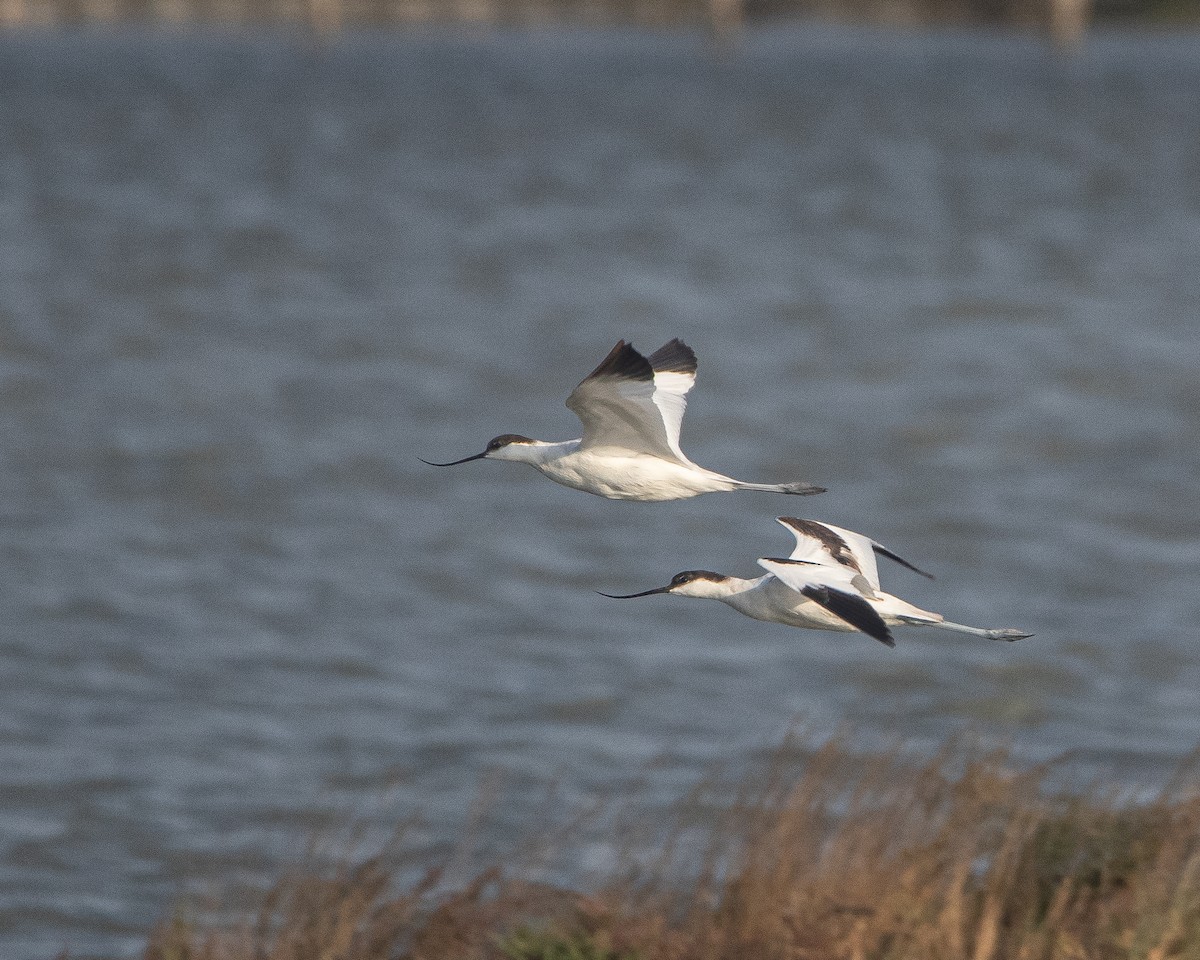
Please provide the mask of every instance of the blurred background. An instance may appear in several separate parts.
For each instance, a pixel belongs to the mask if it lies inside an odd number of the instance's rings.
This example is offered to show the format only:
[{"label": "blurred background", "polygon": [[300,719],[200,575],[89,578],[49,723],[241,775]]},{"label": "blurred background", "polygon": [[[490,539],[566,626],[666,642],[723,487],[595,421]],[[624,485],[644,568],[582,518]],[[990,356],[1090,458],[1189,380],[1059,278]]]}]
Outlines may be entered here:
[{"label": "blurred background", "polygon": [[[927,21],[913,28],[814,21],[737,9],[595,13],[546,5],[539,28],[481,23],[534,17],[526,3],[295,11],[296,26],[266,26],[276,8],[6,0],[9,21],[133,16],[134,20],[0,32],[0,949],[5,957],[131,956],[180,894],[252,885],[292,855],[326,814],[383,798],[400,814],[423,814],[412,841],[436,852],[456,843],[482,782],[499,785],[479,840],[499,852],[534,829],[553,789],[555,810],[634,792],[652,815],[714,767],[761,757],[791,726],[932,748],[967,730],[1032,762],[1069,753],[1078,775],[1142,787],[1162,781],[1200,741],[1198,461],[1200,425],[1200,36],[1160,22],[1187,5],[1098,2],[1091,32],[1048,39],[1054,11],[998,2],[921,4],[853,3],[844,19]],[[578,434],[564,397],[622,336],[647,353],[677,335],[701,358],[683,443],[698,463],[751,480],[812,480],[830,489],[815,499],[744,493],[665,504],[614,503],[565,489],[516,464],[479,462],[439,471],[417,460],[466,457],[503,431],[561,440]],[[747,620],[722,607],[660,597],[618,604],[594,593],[642,591],[692,567],[753,576],[756,557],[790,549],[783,513],[819,518],[865,532],[939,577],[934,583],[885,565],[884,587],[960,622],[1036,633],[1016,646],[906,629],[892,651],[863,636],[804,632]],[[252,28],[150,26],[156,17],[259,20]],[[470,26],[379,28],[386,18],[479,20]]]}]

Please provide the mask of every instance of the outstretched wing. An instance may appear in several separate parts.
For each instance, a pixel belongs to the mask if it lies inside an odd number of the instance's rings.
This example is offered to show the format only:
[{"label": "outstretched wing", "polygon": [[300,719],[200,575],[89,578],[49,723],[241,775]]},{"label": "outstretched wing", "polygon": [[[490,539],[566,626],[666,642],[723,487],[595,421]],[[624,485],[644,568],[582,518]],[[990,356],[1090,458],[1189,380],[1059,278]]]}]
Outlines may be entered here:
[{"label": "outstretched wing", "polygon": [[894,646],[894,640],[889,628],[876,609],[869,601],[861,588],[864,581],[863,575],[841,565],[828,565],[804,560],[777,558],[759,558],[758,563],[786,586],[812,600],[851,626],[889,646]]},{"label": "outstretched wing", "polygon": [[[566,404],[583,423],[582,449],[617,449],[633,453],[644,453],[672,460],[682,459],[655,398],[656,390],[656,372],[650,362],[625,341],[620,340],[595,370],[579,384],[567,399]],[[677,425],[673,437],[679,435]]]},{"label": "outstretched wing", "polygon": [[798,542],[790,558],[818,564],[843,567],[861,574],[873,588],[880,589],[880,584],[875,554],[882,555],[928,578],[933,577],[871,539],[862,535],[828,523],[791,517],[777,517],[777,521],[792,532]]},{"label": "outstretched wing", "polygon": [[668,443],[675,457],[681,461],[688,462],[680,447],[680,437],[681,425],[687,402],[686,396],[696,382],[697,360],[693,350],[676,337],[657,350],[647,358],[653,370],[655,391],[652,399],[661,414]]},{"label": "outstretched wing", "polygon": [[791,517],[778,517],[776,521],[791,531],[796,539],[796,546],[789,559],[846,571],[862,576],[872,588],[879,588],[878,572],[870,540],[860,535],[821,522]]}]

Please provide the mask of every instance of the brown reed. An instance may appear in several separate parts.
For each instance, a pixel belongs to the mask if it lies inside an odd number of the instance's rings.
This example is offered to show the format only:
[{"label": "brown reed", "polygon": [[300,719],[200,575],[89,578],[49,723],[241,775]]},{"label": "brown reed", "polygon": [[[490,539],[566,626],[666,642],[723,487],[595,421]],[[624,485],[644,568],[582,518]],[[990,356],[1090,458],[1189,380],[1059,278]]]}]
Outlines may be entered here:
[{"label": "brown reed", "polygon": [[1151,797],[1132,797],[1128,791],[1050,789],[1054,766],[1017,769],[1009,755],[951,743],[936,757],[920,759],[899,748],[863,756],[839,737],[813,750],[789,741],[766,768],[747,776],[734,792],[716,780],[695,790],[652,845],[634,823],[626,823],[628,849],[619,867],[582,891],[531,883],[516,865],[492,866],[451,890],[437,865],[406,887],[385,850],[326,868],[312,863],[281,878],[240,922],[217,924],[171,918],[153,932],[145,960],[654,960],[1196,960],[1200,960],[1200,782],[1190,771]]}]

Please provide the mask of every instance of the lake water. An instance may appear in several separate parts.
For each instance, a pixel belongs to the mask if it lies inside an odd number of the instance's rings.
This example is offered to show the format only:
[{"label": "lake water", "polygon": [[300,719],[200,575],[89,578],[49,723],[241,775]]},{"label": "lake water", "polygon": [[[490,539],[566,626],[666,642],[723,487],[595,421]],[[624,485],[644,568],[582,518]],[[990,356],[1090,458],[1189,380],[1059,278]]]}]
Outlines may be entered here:
[{"label": "lake water", "polygon": [[[901,736],[920,748],[967,729],[1033,760],[1073,751],[1083,775],[1153,783],[1200,743],[1200,38],[1100,32],[1075,58],[1059,57],[1034,37],[797,27],[749,33],[735,52],[715,58],[701,35],[614,31],[352,33],[319,48],[298,35],[92,31],[8,33],[0,38],[0,915],[3,956],[131,955],[181,892],[253,881],[293,854],[323,814],[385,795],[398,812],[425,811],[417,846],[453,844],[481,782],[498,776],[506,786],[482,839],[499,851],[527,832],[555,784],[558,810],[624,790],[667,805],[713,766],[763,755],[797,719],[821,737],[845,724],[867,744]],[[501,432],[564,440],[577,432],[563,398],[621,336],[648,351],[680,335],[701,357],[683,445],[698,462],[751,480],[813,480],[830,488],[821,498],[721,494],[670,504],[618,504],[556,486],[523,466],[482,462],[436,471],[417,460],[466,457]],[[595,593],[645,590],[690,567],[752,576],[755,558],[791,548],[773,516],[790,512],[860,529],[939,576],[935,583],[886,565],[885,587],[961,622],[1036,632],[1017,646],[909,629],[891,651],[863,636],[802,632],[743,619],[720,605],[658,597],[618,604]]]}]

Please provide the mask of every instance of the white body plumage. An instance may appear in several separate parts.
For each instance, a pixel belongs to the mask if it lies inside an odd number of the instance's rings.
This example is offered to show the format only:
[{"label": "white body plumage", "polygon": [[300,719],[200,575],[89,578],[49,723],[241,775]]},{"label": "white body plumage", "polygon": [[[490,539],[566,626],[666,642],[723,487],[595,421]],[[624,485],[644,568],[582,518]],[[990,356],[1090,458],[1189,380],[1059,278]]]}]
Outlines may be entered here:
[{"label": "white body plumage", "polygon": [[890,627],[903,625],[936,627],[991,639],[1014,641],[1031,635],[1018,630],[977,628],[947,621],[941,614],[922,609],[880,589],[875,554],[883,555],[925,576],[930,576],[871,539],[831,524],[791,517],[778,517],[778,521],[796,536],[796,547],[789,558],[759,558],[759,565],[768,571],[764,576],[746,579],[700,570],[686,571],[675,576],[667,586],[628,595],[605,595],[623,599],[666,593],[679,596],[718,600],[753,619],[809,629],[864,632],[890,646],[894,645]]},{"label": "white body plumage", "polygon": [[764,484],[740,481],[696,465],[684,455],[678,443],[687,395],[694,384],[697,366],[694,352],[676,338],[647,358],[621,340],[595,370],[577,386],[565,402],[584,424],[582,438],[552,443],[509,433],[492,439],[481,454],[434,466],[451,466],[477,459],[494,459],[528,464],[559,484],[611,499],[643,501],[680,500],[711,492],[749,490],[801,495],[824,492],[824,488],[803,482]]}]

